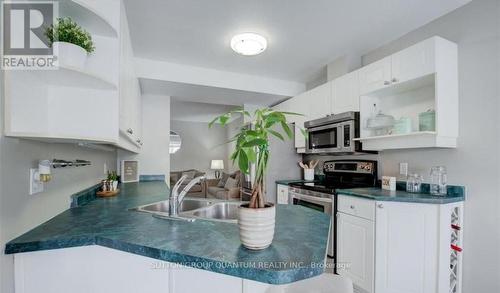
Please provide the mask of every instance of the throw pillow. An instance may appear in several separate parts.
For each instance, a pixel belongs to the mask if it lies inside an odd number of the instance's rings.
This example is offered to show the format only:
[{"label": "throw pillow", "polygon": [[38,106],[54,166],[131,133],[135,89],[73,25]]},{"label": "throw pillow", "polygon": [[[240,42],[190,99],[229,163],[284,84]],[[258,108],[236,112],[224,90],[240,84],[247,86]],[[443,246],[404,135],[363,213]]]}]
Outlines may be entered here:
[{"label": "throw pillow", "polygon": [[182,176],[186,175],[187,176],[186,180],[190,180],[194,179],[194,177],[196,173],[196,171],[192,170],[194,171],[187,171],[182,173]]},{"label": "throw pillow", "polygon": [[222,176],[217,185],[217,187],[223,188],[225,186],[226,182],[229,177],[229,175],[225,173],[222,173]]},{"label": "throw pillow", "polygon": [[225,189],[228,190],[233,189],[231,188],[236,188],[237,186],[237,181],[233,178],[229,177],[226,182],[224,186]]}]

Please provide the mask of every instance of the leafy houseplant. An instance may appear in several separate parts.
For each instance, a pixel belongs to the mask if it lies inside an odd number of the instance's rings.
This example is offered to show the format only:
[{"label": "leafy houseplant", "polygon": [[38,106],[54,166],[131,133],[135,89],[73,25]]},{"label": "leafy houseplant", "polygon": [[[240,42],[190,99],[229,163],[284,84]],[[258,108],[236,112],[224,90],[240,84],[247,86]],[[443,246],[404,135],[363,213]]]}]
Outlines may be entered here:
[{"label": "leafy houseplant", "polygon": [[87,56],[87,54],[94,52],[95,48],[90,33],[85,30],[81,27],[69,17],[58,18],[55,24],[50,26],[45,29],[45,35],[49,41],[49,44],[53,47],[57,49],[58,60],[59,64],[64,64],[68,66],[83,70]]},{"label": "leafy houseplant", "polygon": [[111,191],[115,191],[117,188],[118,184],[118,180],[119,176],[118,176],[116,171],[108,171],[107,177],[107,181],[112,185],[110,187]]},{"label": "leafy houseplant", "polygon": [[92,39],[91,35],[70,18],[66,17],[64,18],[58,18],[57,23],[46,28],[45,35],[48,39],[51,45],[55,42],[65,42],[73,44],[78,46],[84,49],[88,53],[92,53],[95,49]]},{"label": "leafy houseplant", "polygon": [[[217,117],[210,122],[209,127],[211,127],[217,122],[225,126],[233,114],[240,114],[251,118],[251,127],[242,127],[239,131],[229,142],[235,142],[236,146],[230,158],[234,163],[237,162],[240,171],[245,174],[249,174],[253,164],[255,167],[255,175],[251,198],[248,204],[240,206],[238,217],[238,221],[240,229],[240,238],[244,246],[250,249],[263,249],[269,246],[273,240],[274,230],[275,206],[270,203],[266,203],[264,182],[270,154],[269,149],[269,140],[272,135],[281,140],[285,140],[285,136],[291,139],[293,135],[292,131],[288,124],[286,117],[288,115],[301,115],[296,113],[276,111],[269,108],[257,109],[252,115],[243,109],[239,108]],[[281,128],[284,134],[277,130]]]}]

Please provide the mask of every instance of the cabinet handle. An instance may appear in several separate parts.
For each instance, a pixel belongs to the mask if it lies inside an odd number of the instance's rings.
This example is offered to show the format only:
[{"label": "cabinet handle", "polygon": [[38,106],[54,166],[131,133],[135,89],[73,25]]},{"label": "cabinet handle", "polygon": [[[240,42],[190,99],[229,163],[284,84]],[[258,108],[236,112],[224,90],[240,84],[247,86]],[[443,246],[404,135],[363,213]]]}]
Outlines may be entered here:
[{"label": "cabinet handle", "polygon": [[389,81],[384,81],[384,85],[390,85],[391,82]]},{"label": "cabinet handle", "polygon": [[397,78],[393,78],[392,81],[394,83],[398,82],[398,79]]},{"label": "cabinet handle", "polygon": [[383,204],[378,204],[377,207],[381,209],[384,207]]},{"label": "cabinet handle", "polygon": [[127,128],[127,133],[132,134],[133,134],[133,129],[129,128],[128,130]]}]

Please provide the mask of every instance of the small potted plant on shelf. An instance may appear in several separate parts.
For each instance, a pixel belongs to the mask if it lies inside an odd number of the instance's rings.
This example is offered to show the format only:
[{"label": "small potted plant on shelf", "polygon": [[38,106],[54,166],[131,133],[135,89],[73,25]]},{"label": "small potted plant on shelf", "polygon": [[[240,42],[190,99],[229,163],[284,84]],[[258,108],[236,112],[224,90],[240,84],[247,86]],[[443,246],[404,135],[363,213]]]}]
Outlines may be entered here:
[{"label": "small potted plant on shelf", "polygon": [[[240,114],[251,119],[249,126],[243,126],[239,131],[229,142],[235,142],[235,148],[231,156],[233,163],[237,162],[240,170],[243,174],[249,174],[251,169],[255,169],[255,174],[250,202],[241,205],[238,210],[238,222],[240,234],[240,239],[244,247],[253,250],[259,250],[267,248],[272,242],[274,236],[275,224],[275,205],[271,203],[266,202],[265,195],[265,177],[270,154],[269,149],[269,140],[272,135],[281,140],[285,140],[285,136],[290,139],[294,136],[285,115],[301,115],[296,113],[276,111],[272,109],[268,108],[257,109],[252,115],[243,109],[239,108],[217,117],[209,123],[209,128],[215,123],[219,123],[223,126],[227,124],[233,114]],[[284,134],[279,131],[283,130]]]},{"label": "small potted plant on shelf", "polygon": [[55,49],[55,55],[57,55],[59,65],[63,64],[76,69],[83,70],[89,53],[92,53],[95,49],[90,33],[83,29],[69,17],[64,18],[58,18],[55,24],[46,28],[45,35],[49,41],[50,45]]}]

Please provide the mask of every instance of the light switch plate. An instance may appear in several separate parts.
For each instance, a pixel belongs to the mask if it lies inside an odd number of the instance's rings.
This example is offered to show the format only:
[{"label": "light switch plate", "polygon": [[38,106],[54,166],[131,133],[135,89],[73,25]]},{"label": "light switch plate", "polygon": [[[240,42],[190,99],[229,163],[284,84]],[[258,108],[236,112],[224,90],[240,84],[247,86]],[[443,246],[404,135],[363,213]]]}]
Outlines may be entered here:
[{"label": "light switch plate", "polygon": [[402,176],[407,176],[408,174],[408,163],[404,162],[400,163],[399,164],[399,174]]},{"label": "light switch plate", "polygon": [[31,195],[43,192],[44,189],[43,182],[38,182],[40,181],[35,180],[35,173],[39,170],[35,168],[31,168],[30,171],[30,190],[29,194]]}]

